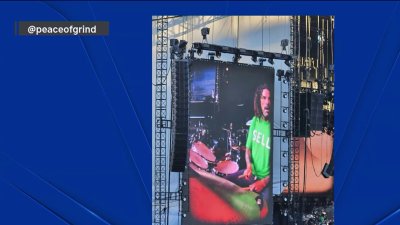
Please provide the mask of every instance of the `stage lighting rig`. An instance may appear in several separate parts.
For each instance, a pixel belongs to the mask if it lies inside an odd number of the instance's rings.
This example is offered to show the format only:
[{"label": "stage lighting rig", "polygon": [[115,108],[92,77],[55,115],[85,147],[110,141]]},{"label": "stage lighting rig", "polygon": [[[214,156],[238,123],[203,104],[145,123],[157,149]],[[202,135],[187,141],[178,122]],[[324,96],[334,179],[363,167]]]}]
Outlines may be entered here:
[{"label": "stage lighting rig", "polygon": [[286,51],[286,47],[288,46],[289,42],[289,40],[288,39],[285,39],[281,40],[281,43],[282,51]]},{"label": "stage lighting rig", "polygon": [[241,56],[248,56],[253,57],[270,59],[275,60],[287,60],[287,62],[290,66],[290,60],[292,60],[292,56],[285,54],[260,51],[250,50],[241,48],[237,48],[226,46],[216,45],[212,44],[195,42],[192,46],[195,50],[196,48],[198,53],[202,51],[203,50],[212,51],[222,53],[226,53],[234,55],[234,59],[238,61],[239,60]]},{"label": "stage lighting rig", "polygon": [[234,63],[238,63],[238,62],[241,58],[240,54],[235,54],[233,57],[233,61]]},{"label": "stage lighting rig", "polygon": [[178,45],[179,44],[179,40],[177,39],[170,39],[170,46],[173,47]]},{"label": "stage lighting rig", "polygon": [[257,61],[257,56],[256,55],[252,55],[251,58],[251,59],[255,64]]},{"label": "stage lighting rig", "polygon": [[292,66],[290,61],[291,60],[287,59],[283,62],[289,67],[291,67]]},{"label": "stage lighting rig", "polygon": [[179,46],[179,49],[185,49],[186,51],[186,47],[188,42],[184,40],[180,40],[179,44],[178,48]]},{"label": "stage lighting rig", "polygon": [[269,58],[268,61],[271,65],[274,65],[274,62],[273,58]]},{"label": "stage lighting rig", "polygon": [[175,54],[179,49],[179,40],[177,39],[170,39],[170,58],[173,59],[175,58]]},{"label": "stage lighting rig", "polygon": [[180,58],[181,59],[182,59],[184,54],[185,54],[186,50],[186,47],[188,42],[184,40],[180,40],[178,47],[178,55]]},{"label": "stage lighting rig", "polygon": [[207,35],[209,34],[210,30],[208,27],[205,27],[201,29],[201,33],[203,38],[203,42],[207,42]]},{"label": "stage lighting rig", "polygon": [[259,65],[262,66],[263,66],[263,65],[266,60],[265,58],[261,58],[257,59],[259,60]]},{"label": "stage lighting rig", "polygon": [[215,55],[217,55],[213,52],[209,52],[208,55],[208,56],[210,60],[214,60],[215,59]]},{"label": "stage lighting rig", "polygon": [[183,59],[184,54],[186,50],[187,41],[183,40],[174,39],[170,39],[170,58],[174,60],[176,55],[178,59]]},{"label": "stage lighting rig", "polygon": [[284,71],[280,69],[278,69],[276,74],[278,78],[278,81],[281,81],[282,79],[283,76],[284,78]]},{"label": "stage lighting rig", "polygon": [[284,78],[285,76],[286,81],[288,81],[289,82],[291,77],[293,76],[293,72],[289,70],[288,69],[285,73]]},{"label": "stage lighting rig", "polygon": [[203,51],[202,50],[202,49],[197,49],[197,53],[200,57]]},{"label": "stage lighting rig", "polygon": [[196,51],[196,50],[192,48],[193,49],[188,50],[190,59],[194,59],[194,54]]}]

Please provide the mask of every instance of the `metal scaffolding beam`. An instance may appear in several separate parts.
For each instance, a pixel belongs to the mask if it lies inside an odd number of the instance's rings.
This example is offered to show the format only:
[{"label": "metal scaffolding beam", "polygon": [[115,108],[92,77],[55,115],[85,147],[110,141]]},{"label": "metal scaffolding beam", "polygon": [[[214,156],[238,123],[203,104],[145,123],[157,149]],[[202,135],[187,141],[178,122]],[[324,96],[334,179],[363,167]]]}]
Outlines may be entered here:
[{"label": "metal scaffolding beam", "polygon": [[156,72],[155,95],[155,133],[154,137],[155,142],[153,151],[154,161],[154,182],[153,211],[153,225],[168,225],[168,212],[169,214],[168,199],[169,196],[168,191],[169,183],[167,171],[168,171],[167,166],[168,166],[167,159],[167,145],[166,128],[160,125],[163,121],[167,121],[167,81],[168,69],[167,71],[168,63],[168,18],[165,16],[157,16],[156,21],[157,36],[156,51]]},{"label": "metal scaffolding beam", "polygon": [[290,19],[290,54],[292,55],[294,68],[292,67],[293,76],[289,84],[289,104],[290,120],[289,127],[291,131],[289,138],[289,172],[290,170],[289,179],[289,211],[292,216],[292,220],[288,222],[291,224],[298,224],[299,220],[299,215],[301,215],[300,200],[299,179],[300,167],[299,163],[300,151],[298,143],[298,140],[293,137],[295,131],[295,127],[296,119],[294,110],[301,107],[295,107],[295,104],[301,104],[298,102],[296,102],[296,97],[295,95],[299,93],[298,90],[300,86],[300,73],[297,66],[300,49],[300,32],[299,28],[300,18],[299,16],[292,16]]}]

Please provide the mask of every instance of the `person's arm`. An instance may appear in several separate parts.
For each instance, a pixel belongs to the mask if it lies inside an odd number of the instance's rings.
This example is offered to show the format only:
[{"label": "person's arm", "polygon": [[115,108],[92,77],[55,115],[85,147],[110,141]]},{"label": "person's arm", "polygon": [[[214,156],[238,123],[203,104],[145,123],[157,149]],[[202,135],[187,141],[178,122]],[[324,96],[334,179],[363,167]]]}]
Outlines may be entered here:
[{"label": "person's arm", "polygon": [[254,126],[254,117],[253,117],[246,142],[246,149],[245,156],[246,164],[246,168],[243,174],[244,178],[249,180],[252,174],[251,153],[253,134]]},{"label": "person's arm", "polygon": [[266,185],[263,187],[267,186],[270,181],[270,176],[268,176],[260,180],[261,181]]},{"label": "person's arm", "polygon": [[252,167],[250,158],[251,154],[251,150],[250,149],[246,147],[245,159],[246,161],[246,169],[243,174],[246,179],[249,179],[251,177],[252,173]]},{"label": "person's arm", "polygon": [[270,180],[270,176],[268,176],[262,179],[257,181],[249,186],[249,190],[251,191],[260,192],[269,184]]}]

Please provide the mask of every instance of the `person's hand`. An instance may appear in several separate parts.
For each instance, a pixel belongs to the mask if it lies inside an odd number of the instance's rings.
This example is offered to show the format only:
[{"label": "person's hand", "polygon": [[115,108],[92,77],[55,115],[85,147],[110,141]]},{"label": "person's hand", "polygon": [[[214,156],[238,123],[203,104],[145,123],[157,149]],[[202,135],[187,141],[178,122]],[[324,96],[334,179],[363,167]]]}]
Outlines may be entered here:
[{"label": "person's hand", "polygon": [[244,178],[248,180],[249,180],[252,174],[252,169],[250,165],[249,167],[247,167],[243,174]]},{"label": "person's hand", "polygon": [[263,180],[259,180],[249,186],[249,190],[251,191],[260,192],[267,186],[267,183],[265,179],[261,179]]}]

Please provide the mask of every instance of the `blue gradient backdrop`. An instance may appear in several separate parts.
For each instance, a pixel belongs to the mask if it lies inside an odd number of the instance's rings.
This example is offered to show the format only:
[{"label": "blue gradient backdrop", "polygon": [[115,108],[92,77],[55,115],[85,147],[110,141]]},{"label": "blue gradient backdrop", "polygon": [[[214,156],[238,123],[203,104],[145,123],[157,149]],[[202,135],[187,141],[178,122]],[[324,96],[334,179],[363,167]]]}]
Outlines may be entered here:
[{"label": "blue gradient backdrop", "polygon": [[[151,224],[151,90],[151,16],[160,14],[171,15],[222,15],[281,15],[306,14],[335,15],[336,22],[335,33],[336,101],[335,118],[336,133],[335,140],[335,223],[342,225],[373,224],[400,224],[400,197],[398,189],[400,185],[400,155],[398,137],[399,130],[400,66],[399,58],[400,44],[400,10],[397,2],[231,2],[209,2],[4,2],[0,3],[0,224],[12,225],[105,224]],[[23,37],[14,35],[14,22],[24,20],[110,20],[110,35],[106,37]]]}]

